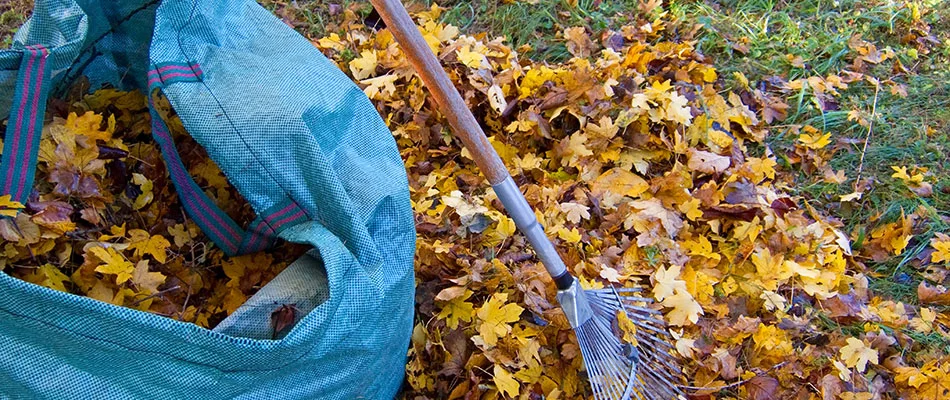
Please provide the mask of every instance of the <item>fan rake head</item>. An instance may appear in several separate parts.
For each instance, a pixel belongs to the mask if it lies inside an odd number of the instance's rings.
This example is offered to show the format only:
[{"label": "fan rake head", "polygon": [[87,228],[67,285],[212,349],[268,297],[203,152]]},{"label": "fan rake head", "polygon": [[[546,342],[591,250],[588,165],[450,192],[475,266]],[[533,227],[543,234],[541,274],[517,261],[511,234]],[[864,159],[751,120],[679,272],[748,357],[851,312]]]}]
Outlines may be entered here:
[{"label": "fan rake head", "polygon": [[[674,399],[685,398],[678,384],[682,382],[679,370],[672,355],[673,347],[668,343],[672,336],[666,331],[664,322],[657,317],[660,313],[645,306],[652,300],[636,296],[640,289],[630,288],[609,288],[593,290],[582,290],[577,279],[570,288],[559,291],[557,296],[575,331],[594,396],[596,400],[657,399]],[[635,326],[635,345],[620,339],[623,335],[618,326],[618,313],[625,313]]]}]

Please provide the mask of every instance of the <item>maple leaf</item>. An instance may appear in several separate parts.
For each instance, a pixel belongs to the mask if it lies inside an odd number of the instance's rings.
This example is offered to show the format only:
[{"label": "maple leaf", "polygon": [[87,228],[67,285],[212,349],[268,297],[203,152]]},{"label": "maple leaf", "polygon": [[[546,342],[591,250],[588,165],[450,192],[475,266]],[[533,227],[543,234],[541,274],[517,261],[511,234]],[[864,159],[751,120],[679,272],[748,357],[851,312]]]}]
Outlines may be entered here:
[{"label": "maple leaf", "polygon": [[360,80],[367,78],[375,74],[377,66],[378,60],[376,51],[372,50],[365,50],[360,53],[360,56],[354,59],[349,62],[350,71],[355,79]]},{"label": "maple leaf", "polygon": [[437,316],[446,321],[446,326],[452,329],[456,329],[460,321],[467,322],[471,322],[474,314],[474,305],[466,301],[474,292],[465,289],[462,293],[452,298],[445,303]]},{"label": "maple leaf", "polygon": [[703,310],[699,303],[695,300],[691,294],[685,290],[676,290],[672,296],[666,297],[662,304],[664,307],[673,308],[666,316],[670,324],[674,326],[683,326],[697,323],[700,315],[704,314]]},{"label": "maple leaf", "polygon": [[601,269],[599,276],[611,282],[619,283],[621,276],[617,270],[602,264]]},{"label": "maple leaf", "polygon": [[134,256],[140,257],[146,254],[150,254],[160,263],[165,263],[166,259],[166,249],[170,244],[167,239],[160,235],[150,236],[147,231],[136,229],[128,231],[131,241],[129,249],[134,250]]},{"label": "maple leaf", "polygon": [[98,140],[109,141],[112,137],[112,132],[108,130],[104,131],[100,130],[103,120],[103,116],[92,111],[88,111],[79,117],[76,113],[69,113],[65,122],[65,126],[75,134],[84,136],[93,141]]},{"label": "maple leaf", "polygon": [[931,239],[931,245],[935,251],[931,255],[931,262],[935,263],[946,262],[950,262],[950,235],[944,234],[939,232],[934,234],[936,237]]},{"label": "maple leaf", "polygon": [[681,266],[673,265],[668,269],[661,267],[657,269],[653,276],[654,285],[653,294],[656,300],[661,301],[673,295],[675,291],[687,291],[686,282],[679,279],[681,272]]},{"label": "maple leaf", "polygon": [[139,210],[143,208],[154,199],[153,186],[153,182],[141,174],[133,173],[133,183],[139,185],[141,192],[134,201],[132,206],[134,210]]},{"label": "maple leaf", "polygon": [[692,117],[690,109],[688,105],[688,100],[674,91],[669,96],[669,102],[664,111],[667,119],[674,122],[681,124],[686,127],[690,126],[691,124]]},{"label": "maple leaf", "polygon": [[502,367],[495,363],[493,370],[493,380],[500,393],[503,393],[510,397],[517,397],[519,392],[520,384],[515,380],[514,376]]},{"label": "maple leaf", "polygon": [[865,371],[867,363],[878,364],[878,351],[868,346],[860,339],[850,337],[846,339],[847,345],[840,349],[839,357],[844,364],[851,368],[855,368],[860,374]]},{"label": "maple leaf", "polygon": [[112,247],[106,248],[94,246],[87,250],[96,257],[103,263],[95,268],[95,272],[100,272],[106,274],[112,274],[116,275],[116,283],[121,284],[129,280],[132,276],[135,266],[125,258]]},{"label": "maple leaf", "polygon": [[580,242],[581,238],[582,238],[577,228],[572,228],[569,230],[561,226],[557,231],[557,235],[560,239],[564,240],[569,243],[575,244]]},{"label": "maple leaf", "polygon": [[890,177],[899,179],[908,185],[918,185],[922,183],[924,179],[924,175],[920,173],[916,173],[912,175],[908,174],[906,166],[890,166],[895,171]]},{"label": "maple leaf", "polygon": [[753,333],[752,337],[755,349],[771,356],[777,357],[781,358],[792,354],[793,350],[792,344],[788,337],[787,333],[783,330],[775,326],[759,323],[757,330]]},{"label": "maple leaf", "polygon": [[476,51],[472,51],[470,45],[466,45],[456,50],[456,54],[460,62],[461,62],[466,66],[474,69],[491,68],[491,66],[484,54]]},{"label": "maple leaf", "polygon": [[564,29],[563,35],[567,41],[566,47],[571,54],[576,57],[586,58],[590,56],[592,52],[593,44],[586,32],[585,28],[581,27],[572,27]]},{"label": "maple leaf", "polygon": [[638,200],[628,203],[632,206],[640,210],[636,215],[640,217],[654,218],[660,222],[670,237],[675,237],[683,226],[683,221],[676,213],[665,208],[660,200],[656,198],[646,200]]},{"label": "maple leaf", "polygon": [[132,273],[131,280],[141,292],[148,294],[153,294],[158,292],[158,286],[165,282],[166,276],[159,272],[149,272],[148,261],[146,260],[141,260],[136,265]]},{"label": "maple leaf", "polygon": [[342,51],[347,47],[343,39],[336,33],[330,33],[329,35],[320,39],[316,41],[317,46],[324,49],[330,49],[338,51]]},{"label": "maple leaf", "polygon": [[189,223],[187,224],[176,224],[168,227],[167,230],[169,234],[171,234],[176,247],[180,248],[191,241],[198,236],[199,232],[197,228],[193,224]]},{"label": "maple leaf", "polygon": [[56,266],[47,263],[32,271],[32,273],[24,277],[24,280],[36,284],[52,289],[64,292],[69,292],[65,286],[65,282],[70,281],[69,277],[62,273]]},{"label": "maple leaf", "polygon": [[517,304],[512,303],[506,304],[508,299],[508,295],[504,293],[496,293],[477,310],[476,314],[480,321],[478,326],[478,330],[485,344],[492,346],[496,345],[499,337],[506,335],[512,330],[509,324],[519,320],[521,314],[524,309]]},{"label": "maple leaf", "polygon": [[559,206],[560,210],[566,214],[567,220],[575,224],[579,223],[581,219],[586,220],[590,218],[589,208],[583,205],[571,202],[567,203],[561,203]]},{"label": "maple leaf", "polygon": [[628,170],[620,168],[612,168],[602,174],[594,180],[591,190],[594,194],[601,195],[605,192],[609,191],[621,195],[636,198],[648,190],[650,186],[648,182],[639,176]]},{"label": "maple leaf", "polygon": [[830,132],[823,135],[819,132],[816,132],[812,134],[808,133],[801,133],[798,139],[798,141],[805,145],[808,149],[819,150],[825,147],[831,143],[830,138],[831,136]]},{"label": "maple leaf", "polygon": [[373,78],[361,80],[361,84],[367,85],[363,90],[367,97],[374,100],[384,100],[389,98],[395,94],[397,89],[394,83],[398,78],[398,75],[392,74],[385,75]]}]

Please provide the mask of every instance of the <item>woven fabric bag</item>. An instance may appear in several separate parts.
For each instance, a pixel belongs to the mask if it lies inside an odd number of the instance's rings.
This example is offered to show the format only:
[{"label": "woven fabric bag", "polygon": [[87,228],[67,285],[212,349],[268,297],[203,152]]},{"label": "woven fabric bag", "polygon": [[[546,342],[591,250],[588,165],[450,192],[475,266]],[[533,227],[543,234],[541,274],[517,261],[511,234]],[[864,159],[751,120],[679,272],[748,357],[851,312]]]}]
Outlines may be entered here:
[{"label": "woven fabric bag", "polygon": [[[0,165],[0,193],[25,204],[31,194],[47,99],[62,94],[76,77],[87,76],[93,89],[107,85],[125,90],[162,91],[192,137],[200,143],[258,215],[248,226],[239,226],[209,200],[188,174],[157,111],[151,107],[153,136],[162,152],[177,192],[189,215],[228,256],[268,249],[278,238],[312,246],[312,250],[292,264],[213,330],[41,287],[0,274],[0,398],[202,398],[275,399],[279,398],[384,399],[393,398],[402,382],[413,314],[415,232],[405,170],[392,136],[366,96],[315,47],[252,0],[37,0],[32,18],[17,32],[12,49],[0,51],[0,116],[8,116]],[[278,303],[297,306],[297,324],[280,340],[271,340],[271,314]]]}]

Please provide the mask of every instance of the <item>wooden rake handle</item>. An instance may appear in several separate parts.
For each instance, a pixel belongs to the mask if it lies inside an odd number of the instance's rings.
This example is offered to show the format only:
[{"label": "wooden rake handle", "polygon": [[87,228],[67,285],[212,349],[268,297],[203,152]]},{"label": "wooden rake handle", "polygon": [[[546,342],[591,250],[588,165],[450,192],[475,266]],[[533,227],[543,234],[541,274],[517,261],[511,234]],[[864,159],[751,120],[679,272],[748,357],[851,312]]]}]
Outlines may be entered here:
[{"label": "wooden rake handle", "polygon": [[420,76],[442,112],[448,120],[456,137],[460,139],[472,155],[479,169],[485,174],[492,185],[498,184],[510,176],[503,162],[494,150],[480,126],[449,78],[443,68],[404,7],[399,0],[371,0],[371,2],[397,40],[412,66]]},{"label": "wooden rake handle", "polygon": [[472,155],[478,167],[488,179],[498,197],[518,228],[523,233],[559,289],[565,290],[571,287],[575,280],[568,272],[560,256],[548,238],[530,206],[509,174],[503,162],[489,142],[485,134],[404,7],[399,0],[370,0],[387,25],[415,70],[421,77],[442,112],[448,120],[456,137],[460,139]]}]

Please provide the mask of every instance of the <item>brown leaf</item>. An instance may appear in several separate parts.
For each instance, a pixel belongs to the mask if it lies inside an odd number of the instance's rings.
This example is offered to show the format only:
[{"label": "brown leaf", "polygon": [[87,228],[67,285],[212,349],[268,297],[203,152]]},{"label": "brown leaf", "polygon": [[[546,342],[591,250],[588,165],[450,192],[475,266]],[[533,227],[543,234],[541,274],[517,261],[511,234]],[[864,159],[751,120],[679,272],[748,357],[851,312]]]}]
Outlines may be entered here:
[{"label": "brown leaf", "polygon": [[722,156],[715,153],[700,150],[690,149],[689,152],[689,157],[687,165],[689,169],[710,174],[722,172],[729,168],[731,161],[729,157]]},{"label": "brown leaf", "polygon": [[943,285],[931,286],[922,280],[917,289],[918,298],[921,304],[950,305],[950,293]]},{"label": "brown leaf", "polygon": [[837,400],[839,399],[838,395],[844,391],[844,384],[838,376],[834,374],[827,374],[820,380],[820,385],[822,400]]},{"label": "brown leaf", "polygon": [[770,206],[780,217],[784,217],[786,213],[790,211],[797,210],[798,207],[795,201],[788,197],[783,197],[777,199],[772,202]]},{"label": "brown leaf", "polygon": [[768,400],[777,399],[776,391],[778,387],[778,380],[768,376],[755,376],[745,383],[745,387],[749,394],[749,399],[756,400]]},{"label": "brown leaf", "polygon": [[282,334],[287,328],[292,326],[295,323],[298,311],[294,304],[285,304],[278,307],[271,315],[271,319],[273,330],[272,339],[276,340],[280,334]]},{"label": "brown leaf", "polygon": [[864,308],[864,304],[852,294],[840,295],[821,301],[822,308],[829,312],[829,317],[840,323],[854,322]]}]

